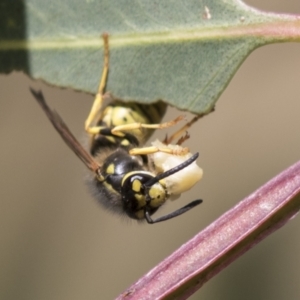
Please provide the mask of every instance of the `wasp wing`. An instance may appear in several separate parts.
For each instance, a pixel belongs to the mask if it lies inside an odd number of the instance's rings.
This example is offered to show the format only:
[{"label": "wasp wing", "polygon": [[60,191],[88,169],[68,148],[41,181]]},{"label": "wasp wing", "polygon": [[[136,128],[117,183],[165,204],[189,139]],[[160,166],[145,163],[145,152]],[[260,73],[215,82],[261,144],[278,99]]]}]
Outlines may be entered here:
[{"label": "wasp wing", "polygon": [[48,118],[51,122],[57,131],[65,142],[70,148],[81,160],[92,172],[98,173],[100,169],[100,166],[92,157],[82,146],[77,140],[59,115],[56,111],[50,109],[46,102],[44,97],[41,91],[37,91],[31,88],[29,89],[46,114]]}]

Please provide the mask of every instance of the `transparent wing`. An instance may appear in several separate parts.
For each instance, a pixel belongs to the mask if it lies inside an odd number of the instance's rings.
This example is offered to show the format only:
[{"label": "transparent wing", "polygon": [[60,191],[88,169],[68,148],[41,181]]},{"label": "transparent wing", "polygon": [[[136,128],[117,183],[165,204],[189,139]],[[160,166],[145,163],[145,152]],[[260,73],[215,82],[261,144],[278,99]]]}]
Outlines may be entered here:
[{"label": "transparent wing", "polygon": [[77,140],[59,115],[56,111],[50,109],[46,102],[44,97],[41,91],[37,91],[31,88],[29,89],[33,95],[42,108],[46,115],[62,138],[65,142],[70,148],[80,159],[90,170],[98,174],[100,170],[100,166],[86,150],[82,146]]}]

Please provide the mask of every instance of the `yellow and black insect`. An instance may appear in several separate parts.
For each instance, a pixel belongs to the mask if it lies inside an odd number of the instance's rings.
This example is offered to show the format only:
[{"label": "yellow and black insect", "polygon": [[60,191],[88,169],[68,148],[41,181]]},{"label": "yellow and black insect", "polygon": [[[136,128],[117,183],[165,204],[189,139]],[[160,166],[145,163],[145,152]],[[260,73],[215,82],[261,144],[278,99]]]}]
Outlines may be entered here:
[{"label": "yellow and black insect", "polygon": [[[172,196],[177,195],[190,188],[190,178],[195,177],[192,172],[184,173],[176,182],[166,183],[167,179],[194,164],[199,154],[190,155],[186,158],[187,149],[179,146],[179,150],[168,145],[198,119],[198,116],[170,137],[166,138],[162,146],[142,147],[149,138],[155,129],[166,128],[174,125],[182,119],[182,116],[170,122],[159,124],[166,110],[166,105],[161,101],[148,105],[131,102],[126,103],[105,92],[106,83],[109,65],[109,54],[108,35],[104,33],[104,65],[100,84],[90,113],[85,123],[85,130],[90,134],[90,148],[88,153],[72,134],[65,123],[57,113],[49,108],[41,91],[30,90],[55,128],[66,143],[92,172],[90,180],[94,195],[105,208],[117,213],[126,214],[131,218],[138,220],[146,220],[150,224],[170,219],[184,213],[202,202],[202,200],[195,200],[183,207],[171,213],[153,220],[150,216]],[[164,153],[172,158],[181,157],[180,164],[171,162],[171,167],[158,168],[158,159],[151,155],[156,153]],[[111,99],[111,103],[103,108],[103,100]],[[179,139],[180,145],[188,136]],[[189,188],[182,187],[188,182]],[[196,181],[202,177],[202,169],[201,173]]]}]

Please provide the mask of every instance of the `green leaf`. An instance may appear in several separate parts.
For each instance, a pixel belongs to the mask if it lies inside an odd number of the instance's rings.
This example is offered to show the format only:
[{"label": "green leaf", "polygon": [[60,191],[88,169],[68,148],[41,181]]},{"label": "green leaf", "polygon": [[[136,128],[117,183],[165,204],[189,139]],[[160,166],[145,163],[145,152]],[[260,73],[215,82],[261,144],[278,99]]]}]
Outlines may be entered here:
[{"label": "green leaf", "polygon": [[216,101],[242,62],[253,49],[268,43],[300,40],[300,18],[296,16],[264,13],[249,7],[237,0],[187,0],[183,1],[173,0],[166,1],[134,0],[129,1],[95,0],[50,1],[42,0],[4,0],[0,5],[0,72],[9,72],[22,69],[32,77],[62,87],[68,87],[95,94],[101,74],[103,59],[101,33],[109,32],[111,53],[109,78],[107,89],[115,95],[124,99],[146,102],[162,99],[179,108],[198,113],[208,113],[214,106]]}]

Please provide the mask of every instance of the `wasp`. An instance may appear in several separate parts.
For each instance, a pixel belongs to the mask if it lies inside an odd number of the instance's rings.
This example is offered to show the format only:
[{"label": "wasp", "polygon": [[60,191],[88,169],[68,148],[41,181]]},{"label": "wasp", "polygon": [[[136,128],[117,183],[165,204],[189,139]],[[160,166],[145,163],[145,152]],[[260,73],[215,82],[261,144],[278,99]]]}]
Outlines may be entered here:
[{"label": "wasp", "polygon": [[[57,131],[65,142],[91,172],[89,184],[92,188],[92,192],[102,205],[111,211],[126,215],[135,220],[145,220],[150,224],[156,223],[170,219],[180,215],[200,204],[202,200],[195,200],[183,207],[171,213],[155,219],[151,217],[169,198],[174,198],[195,184],[202,176],[202,171],[195,162],[200,153],[192,155],[187,148],[181,147],[182,142],[187,139],[187,135],[181,137],[176,145],[169,144],[199,118],[195,118],[170,137],[166,137],[163,143],[158,141],[149,147],[143,147],[155,129],[169,128],[182,120],[181,116],[170,122],[160,123],[166,109],[167,105],[161,101],[149,105],[132,102],[123,102],[105,91],[109,67],[109,50],[108,35],[103,33],[104,47],[104,63],[100,83],[90,112],[85,122],[85,129],[90,137],[89,152],[79,143],[57,112],[48,106],[41,91],[30,88],[31,92]],[[105,107],[102,103],[108,99],[112,100]],[[163,163],[168,161],[167,165]]]}]

